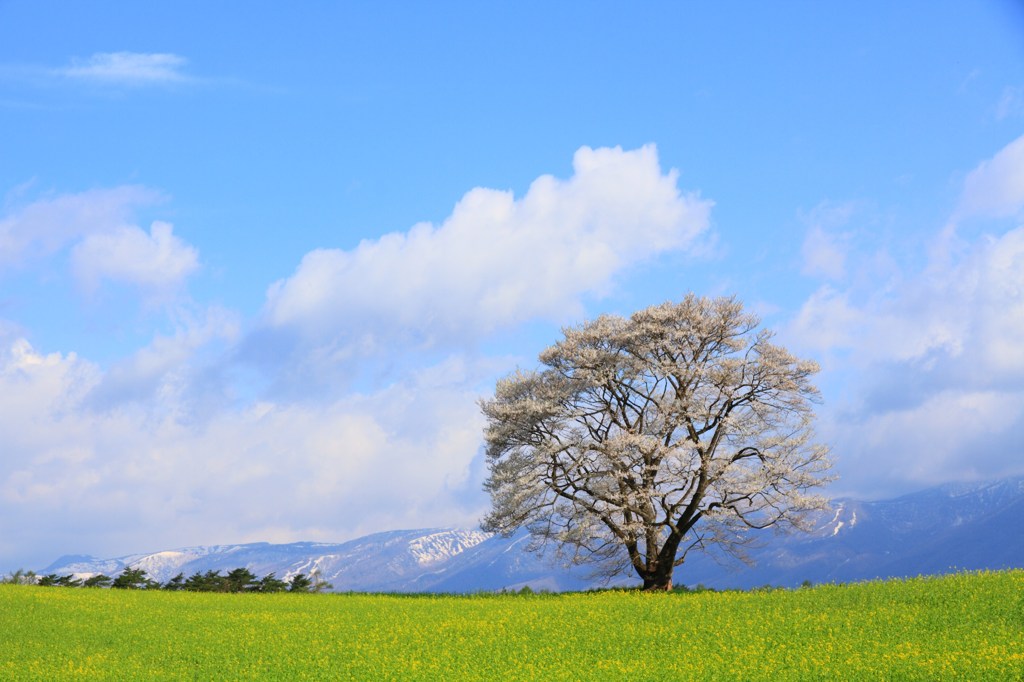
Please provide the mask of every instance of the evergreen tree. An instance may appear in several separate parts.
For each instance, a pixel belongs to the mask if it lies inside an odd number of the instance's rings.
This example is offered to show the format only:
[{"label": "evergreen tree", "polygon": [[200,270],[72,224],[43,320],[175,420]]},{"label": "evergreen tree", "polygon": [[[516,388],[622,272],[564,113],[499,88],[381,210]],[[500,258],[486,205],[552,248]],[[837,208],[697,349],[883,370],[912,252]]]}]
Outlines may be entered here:
[{"label": "evergreen tree", "polygon": [[112,581],[111,587],[118,589],[146,589],[154,586],[156,584],[146,577],[146,571],[143,569],[126,567],[120,575]]},{"label": "evergreen tree", "polygon": [[180,572],[163,585],[161,589],[173,591],[179,591],[185,589],[185,579],[183,573]]},{"label": "evergreen tree", "polygon": [[256,581],[256,576],[246,568],[236,568],[229,572],[224,581],[225,591],[234,593],[248,591],[250,590]]},{"label": "evergreen tree", "polygon": [[281,592],[288,588],[288,583],[277,578],[273,572],[258,581],[255,585],[255,591],[266,593]]},{"label": "evergreen tree", "polygon": [[16,584],[20,585],[37,584],[39,578],[33,570],[26,571],[23,569],[17,569],[2,579],[0,579],[0,583],[7,584]]},{"label": "evergreen tree", "polygon": [[288,584],[288,592],[309,592],[313,590],[313,581],[308,577],[301,573],[292,576]]},{"label": "evergreen tree", "polygon": [[94,587],[110,587],[113,579],[103,574],[98,574],[87,578],[82,585],[89,588]]},{"label": "evergreen tree", "polygon": [[184,589],[189,591],[208,592],[217,592],[224,591],[224,577],[219,574],[219,571],[210,570],[205,573],[196,572],[185,581]]}]

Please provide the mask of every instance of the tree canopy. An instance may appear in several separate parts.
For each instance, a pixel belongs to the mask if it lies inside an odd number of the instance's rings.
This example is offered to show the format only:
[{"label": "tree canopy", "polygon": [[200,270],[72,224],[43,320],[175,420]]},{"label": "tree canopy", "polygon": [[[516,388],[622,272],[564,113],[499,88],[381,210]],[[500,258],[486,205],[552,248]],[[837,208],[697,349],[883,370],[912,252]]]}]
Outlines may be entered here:
[{"label": "tree canopy", "polygon": [[741,558],[752,527],[805,528],[811,512],[824,508],[827,500],[811,491],[828,481],[829,448],[814,441],[812,404],[819,399],[811,378],[819,369],[816,363],[797,358],[772,341],[773,335],[734,298],[707,299],[689,294],[683,301],[648,307],[627,318],[609,315],[564,331],[564,338],[540,354],[541,370],[516,372],[498,382],[494,398],[482,401],[489,472],[485,485],[493,504],[482,528],[507,535],[525,526],[540,547],[552,541],[576,563],[591,562],[608,575],[633,569],[648,589],[671,589],[673,570],[682,564],[689,550],[717,548]]},{"label": "tree canopy", "polygon": [[308,576],[302,573],[293,574],[288,581],[277,578],[274,572],[260,578],[244,567],[233,569],[223,576],[219,571],[209,570],[204,573],[198,571],[186,579],[183,573],[179,573],[163,584],[149,578],[144,569],[127,567],[114,579],[102,574],[92,575],[83,581],[70,574],[66,575],[50,574],[39,576],[31,571],[18,570],[0,579],[0,583],[29,584],[51,587],[109,587],[117,589],[160,589],[169,591],[274,593],[279,592],[320,592],[332,589],[332,584],[323,579],[316,569]]}]

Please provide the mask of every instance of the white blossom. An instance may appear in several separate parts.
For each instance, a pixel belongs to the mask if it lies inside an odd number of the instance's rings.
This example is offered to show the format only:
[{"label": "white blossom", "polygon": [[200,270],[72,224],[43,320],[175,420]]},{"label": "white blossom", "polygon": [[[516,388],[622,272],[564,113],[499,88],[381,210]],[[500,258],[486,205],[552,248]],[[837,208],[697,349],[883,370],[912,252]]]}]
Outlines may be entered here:
[{"label": "white blossom", "polygon": [[480,404],[489,422],[485,433],[490,474],[485,486],[492,498],[492,511],[484,520],[484,529],[507,534],[526,526],[539,546],[552,540],[574,562],[593,561],[608,575],[632,568],[650,589],[670,587],[673,569],[683,563],[688,550],[716,548],[740,557],[750,528],[804,528],[809,513],[827,506],[825,498],[811,491],[828,481],[829,448],[814,441],[812,405],[820,395],[809,379],[819,368],[772,343],[772,335],[733,298],[706,299],[690,295],[678,303],[666,303],[636,312],[628,319],[608,315],[564,331],[565,338],[541,353],[542,370],[519,371],[498,382],[494,397]]}]

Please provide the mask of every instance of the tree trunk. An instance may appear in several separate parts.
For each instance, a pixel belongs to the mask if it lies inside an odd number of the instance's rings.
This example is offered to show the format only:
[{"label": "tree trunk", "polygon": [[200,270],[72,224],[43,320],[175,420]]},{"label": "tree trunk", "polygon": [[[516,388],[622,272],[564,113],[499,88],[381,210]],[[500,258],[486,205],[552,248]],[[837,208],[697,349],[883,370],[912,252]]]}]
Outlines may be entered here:
[{"label": "tree trunk", "polygon": [[670,561],[666,568],[662,563],[653,571],[643,576],[643,591],[670,591],[672,588],[672,580],[673,566]]},{"label": "tree trunk", "polygon": [[672,588],[672,582],[670,576],[669,578],[661,580],[657,578],[645,579],[643,586],[643,591],[670,591]]},{"label": "tree trunk", "polygon": [[[643,581],[643,591],[670,591],[672,587],[672,578],[675,565],[676,555],[682,535],[674,530],[666,539],[660,550],[653,556],[648,555],[648,561],[646,565],[647,570],[639,574]],[[655,545],[649,539],[650,545]]]}]

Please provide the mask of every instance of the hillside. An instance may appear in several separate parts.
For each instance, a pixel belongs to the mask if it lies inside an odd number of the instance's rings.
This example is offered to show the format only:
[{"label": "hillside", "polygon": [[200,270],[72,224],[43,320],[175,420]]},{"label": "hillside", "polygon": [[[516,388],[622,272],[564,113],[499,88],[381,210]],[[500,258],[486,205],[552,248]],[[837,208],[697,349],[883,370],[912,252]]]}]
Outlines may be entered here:
[{"label": "hillside", "polygon": [[[762,585],[795,586],[806,580],[818,583],[945,573],[961,569],[998,569],[1024,566],[1024,477],[974,485],[947,485],[884,501],[835,500],[831,512],[822,514],[813,533],[780,537],[769,531],[755,536],[757,546],[750,551],[754,567],[693,553],[676,573],[676,583],[723,588],[748,588]],[[339,544],[301,542],[286,544],[259,543],[192,547],[106,559],[77,556],[61,558],[40,572],[86,576],[100,572],[114,576],[127,566],[141,568],[161,582],[177,574],[247,567],[259,576],[274,572],[281,578],[316,570],[339,591],[466,592],[530,588],[561,591],[600,586],[583,567],[566,568],[526,551],[527,538],[522,534],[506,539],[476,530],[428,529],[378,533]]]}]

